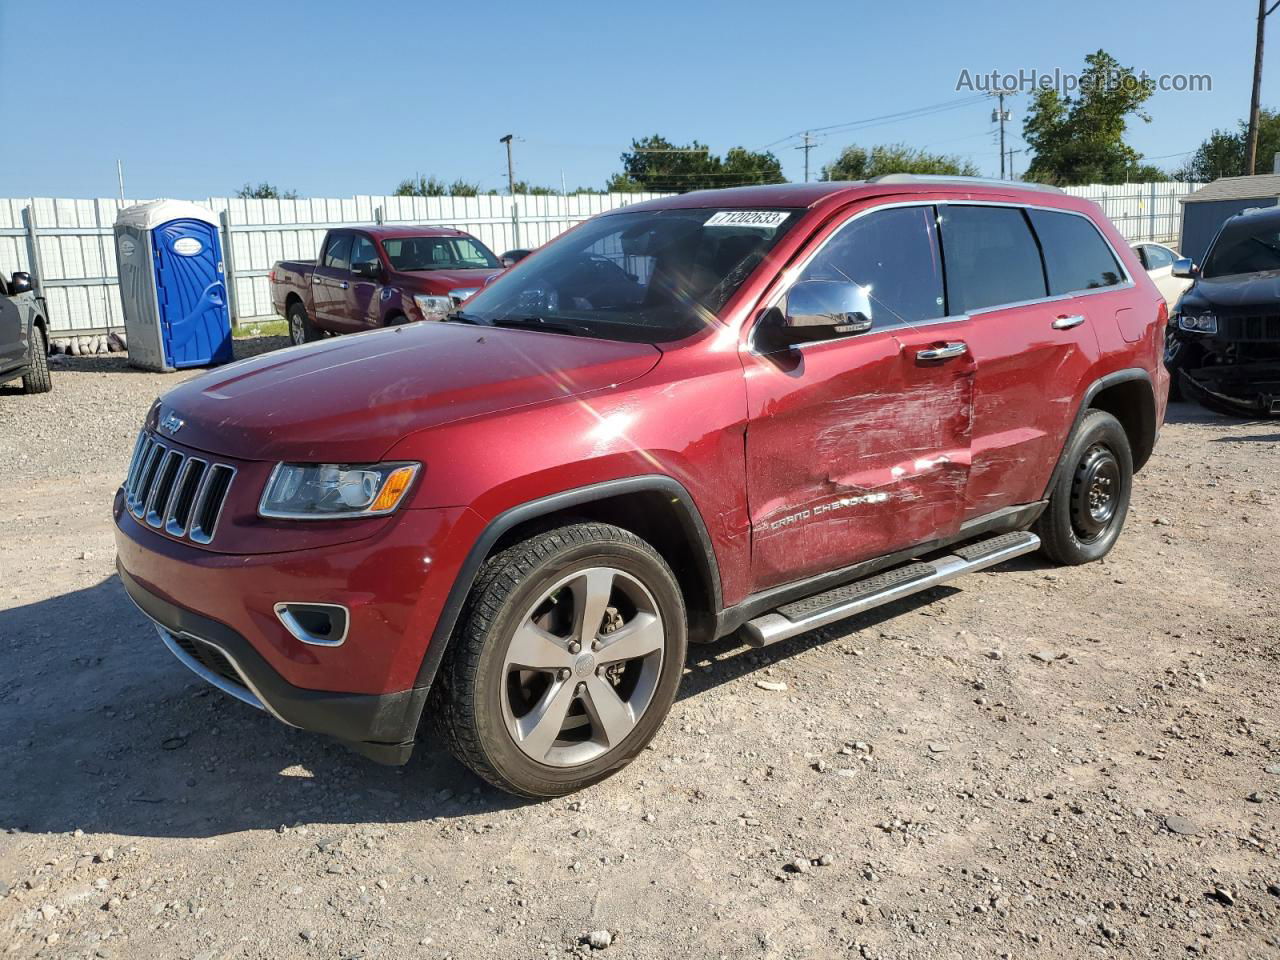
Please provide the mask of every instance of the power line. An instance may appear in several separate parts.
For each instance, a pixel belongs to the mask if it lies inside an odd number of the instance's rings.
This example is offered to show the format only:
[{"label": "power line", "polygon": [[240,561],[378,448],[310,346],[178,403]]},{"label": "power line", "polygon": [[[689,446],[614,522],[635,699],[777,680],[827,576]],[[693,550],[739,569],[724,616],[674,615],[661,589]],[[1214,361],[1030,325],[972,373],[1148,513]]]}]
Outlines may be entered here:
[{"label": "power line", "polygon": [[783,137],[759,148],[765,150],[796,138],[815,133],[825,133],[829,134],[855,128],[862,128],[898,122],[941,113],[972,105],[986,100],[987,94],[977,94],[956,100],[951,100],[863,119],[850,121],[819,127],[812,127],[807,131],[800,131]]}]

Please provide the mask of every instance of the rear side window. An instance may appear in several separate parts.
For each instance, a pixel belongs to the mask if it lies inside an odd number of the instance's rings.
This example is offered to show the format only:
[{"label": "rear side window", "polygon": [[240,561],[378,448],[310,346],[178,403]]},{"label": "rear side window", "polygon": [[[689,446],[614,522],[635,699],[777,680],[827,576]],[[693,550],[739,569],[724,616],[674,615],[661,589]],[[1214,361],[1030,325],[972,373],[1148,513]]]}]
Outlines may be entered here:
[{"label": "rear side window", "polygon": [[874,329],[919,322],[942,317],[945,313],[942,271],[936,233],[935,211],[932,206],[884,209],[857,217],[837,232],[806,268],[800,280],[820,280],[851,281],[865,288],[872,302]]},{"label": "rear side window", "polygon": [[946,266],[946,279],[949,313],[957,314],[1046,297],[1045,275],[1039,249],[1021,208],[948,205],[941,208],[941,234]]},{"label": "rear side window", "polygon": [[[1050,294],[1055,295],[1111,286],[1121,283],[1125,276],[1109,246],[1091,221],[1084,216],[1030,208],[1028,212],[1043,250]],[[1147,247],[1147,256],[1151,256],[1152,247]]]},{"label": "rear side window", "polygon": [[350,270],[351,233],[341,233],[330,237],[327,243],[323,259],[323,267],[343,270]]}]

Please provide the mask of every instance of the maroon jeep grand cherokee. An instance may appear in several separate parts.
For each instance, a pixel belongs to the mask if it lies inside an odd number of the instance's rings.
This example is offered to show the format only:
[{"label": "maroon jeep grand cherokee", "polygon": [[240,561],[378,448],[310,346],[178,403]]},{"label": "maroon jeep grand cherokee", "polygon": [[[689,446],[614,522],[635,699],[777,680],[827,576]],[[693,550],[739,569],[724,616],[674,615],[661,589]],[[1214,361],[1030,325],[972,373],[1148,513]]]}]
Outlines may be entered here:
[{"label": "maroon jeep grand cherokee", "polygon": [[294,725],[335,736],[382,762],[406,762],[426,714],[455,753],[489,782],[528,796],[562,795],[618,771],[655,735],[676,693],[688,644],[735,634],[746,644],[766,645],[1036,549],[1063,565],[1096,560],[1112,549],[1125,519],[1133,475],[1149,458],[1165,411],[1164,301],[1124,241],[1094,204],[1051,189],[1002,182],[893,176],[865,183],[786,185],[694,193],[623,208],[587,221],[497,278],[444,322],[406,326],[302,346],[221,368],[169,391],[149,413],[115,507],[120,578],[173,655],[213,685]]}]

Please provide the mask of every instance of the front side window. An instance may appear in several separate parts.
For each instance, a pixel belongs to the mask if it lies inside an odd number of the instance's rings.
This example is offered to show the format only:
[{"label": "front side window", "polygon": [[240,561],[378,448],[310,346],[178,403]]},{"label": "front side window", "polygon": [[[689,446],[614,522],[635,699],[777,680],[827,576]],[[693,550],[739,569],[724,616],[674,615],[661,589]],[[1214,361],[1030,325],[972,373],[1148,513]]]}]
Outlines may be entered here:
[{"label": "front side window", "polygon": [[959,314],[996,306],[1044,298],[1047,288],[1040,252],[1023,211],[1014,207],[947,205],[941,211],[941,236],[946,265],[946,279],[949,313]]},{"label": "front side window", "polygon": [[1234,222],[1230,221],[1223,227],[1206,259],[1202,274],[1206,278],[1210,278],[1276,270],[1280,270],[1280,233],[1275,218],[1269,216],[1262,222],[1244,218]]},{"label": "front side window", "polygon": [[1148,270],[1153,270],[1171,267],[1175,258],[1173,252],[1164,247],[1156,245],[1147,245],[1143,248],[1145,265]]},{"label": "front side window", "polygon": [[932,205],[879,210],[856,217],[838,231],[807,266],[798,281],[835,281],[852,282],[862,287],[871,300],[873,329],[916,323],[945,316],[943,276],[936,233],[936,210]]},{"label": "front side window", "polygon": [[350,255],[352,238],[350,233],[340,233],[330,237],[327,244],[322,264],[327,268],[342,270],[350,270]]},{"label": "front side window", "polygon": [[[1109,246],[1090,220],[1080,215],[1029,208],[1028,213],[1042,248],[1050,295],[1054,296],[1117,285],[1125,280],[1125,276]],[[1154,248],[1147,247],[1148,258]]]},{"label": "front side window", "polygon": [[772,248],[802,216],[797,210],[725,210],[697,208],[624,212],[600,216],[550,242],[536,257],[519,262],[468,301],[460,319],[485,324],[535,327],[549,331],[653,343],[682,339],[706,327]]},{"label": "front side window", "polygon": [[363,234],[355,234],[353,240],[350,260],[352,264],[376,263],[378,259],[375,248],[370,238]]},{"label": "front side window", "polygon": [[496,257],[483,244],[471,237],[424,236],[420,237],[397,237],[383,240],[383,247],[394,270],[406,272],[425,271],[444,269],[498,269],[500,265]]}]

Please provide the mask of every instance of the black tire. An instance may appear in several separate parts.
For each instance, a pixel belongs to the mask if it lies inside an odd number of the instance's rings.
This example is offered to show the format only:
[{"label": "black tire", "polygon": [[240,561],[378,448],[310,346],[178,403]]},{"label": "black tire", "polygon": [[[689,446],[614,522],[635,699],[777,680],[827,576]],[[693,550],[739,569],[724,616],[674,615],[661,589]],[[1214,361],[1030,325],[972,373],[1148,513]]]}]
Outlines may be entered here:
[{"label": "black tire", "polygon": [[44,330],[38,326],[33,326],[30,333],[29,342],[30,362],[22,378],[22,389],[25,394],[37,394],[51,391],[53,385],[48,360],[48,342]]},{"label": "black tire", "polygon": [[[488,560],[476,579],[434,686],[431,708],[437,728],[450,751],[463,763],[494,786],[521,796],[539,799],[566,795],[606,778],[627,765],[653,738],[669,711],[684,668],[687,639],[686,613],[681,592],[668,565],[648,543],[621,528],[599,523],[582,523],[547,531],[515,545]],[[536,761],[509,730],[508,700],[513,694],[511,666],[506,662],[514,634],[539,607],[540,597],[575,574],[607,567],[643,585],[661,618],[660,666],[654,666],[648,702],[628,732],[616,745],[584,744],[605,753],[573,766]],[[586,732],[594,732],[586,701],[580,698],[595,676],[623,690],[619,680],[611,680],[589,655],[584,669],[565,670],[559,685],[577,690],[567,695],[571,721],[586,716]],[[553,610],[568,587],[551,596]],[[548,685],[540,702],[555,700]],[[607,630],[599,633],[607,643]]]},{"label": "black tire", "polygon": [[1170,381],[1168,397],[1170,401],[1178,402],[1184,400],[1180,371],[1186,365],[1190,349],[1188,345],[1177,340],[1171,339],[1166,342],[1164,357],[1164,363],[1170,375]]},{"label": "black tire", "polygon": [[1048,506],[1036,523],[1034,530],[1041,539],[1043,553],[1059,565],[1077,565],[1101,559],[1112,549],[1123,527],[1131,497],[1133,470],[1131,448],[1126,434],[1118,419],[1105,411],[1089,409],[1067,444],[1063,461],[1065,468],[1051,493]]},{"label": "black tire", "polygon": [[315,341],[320,339],[320,333],[314,326],[304,306],[301,301],[295,300],[289,307],[287,311],[288,316],[289,334],[291,344],[296,346]]}]

